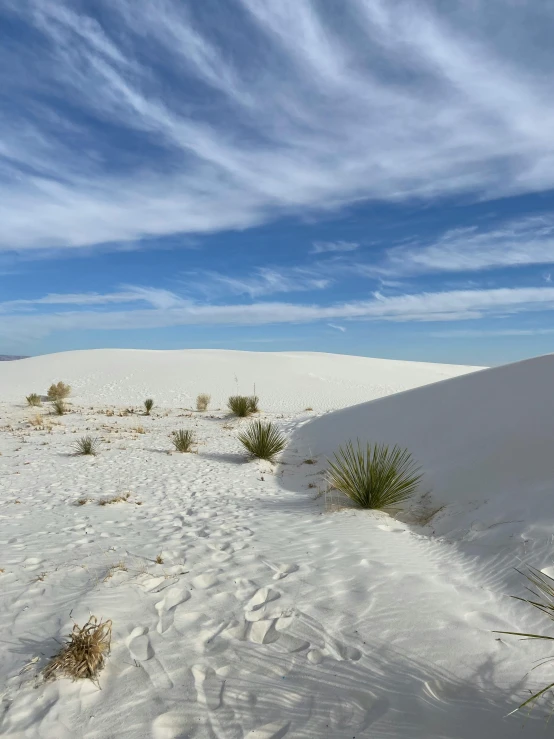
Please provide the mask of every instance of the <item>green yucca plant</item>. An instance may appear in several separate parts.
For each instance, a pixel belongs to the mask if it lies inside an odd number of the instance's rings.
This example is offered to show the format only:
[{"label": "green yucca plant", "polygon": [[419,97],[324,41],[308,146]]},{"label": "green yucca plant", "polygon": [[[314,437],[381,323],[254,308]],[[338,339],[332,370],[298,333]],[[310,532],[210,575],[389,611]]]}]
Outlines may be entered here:
[{"label": "green yucca plant", "polygon": [[408,451],[396,445],[391,449],[383,444],[368,445],[364,450],[358,440],[356,449],[351,441],[335,453],[333,461],[329,460],[328,481],[332,486],[346,495],[363,509],[383,509],[394,506],[405,501],[415,493],[422,476]]},{"label": "green yucca plant", "polygon": [[194,433],[190,430],[180,430],[173,433],[172,443],[177,451],[185,453],[191,451],[191,448],[195,441],[194,437]]},{"label": "green yucca plant", "polygon": [[145,411],[146,415],[150,415],[150,413],[153,407],[154,403],[153,399],[149,398],[144,401],[144,403]]},{"label": "green yucca plant", "polygon": [[62,400],[69,396],[71,392],[71,387],[63,382],[61,380],[60,382],[51,384],[47,392],[48,400],[53,401],[58,400]]},{"label": "green yucca plant", "polygon": [[234,415],[241,417],[245,417],[249,416],[252,412],[252,405],[249,398],[246,396],[237,395],[229,397],[228,402],[228,407]]},{"label": "green yucca plant", "polygon": [[258,420],[251,423],[249,427],[237,437],[249,453],[250,456],[272,462],[274,461],[275,456],[285,448],[287,441],[283,433],[271,422],[263,422]]},{"label": "green yucca plant", "polygon": [[91,455],[95,456],[98,452],[98,440],[88,435],[83,437],[76,441],[74,445],[75,453],[79,455]]},{"label": "green yucca plant", "polygon": [[[516,569],[521,574],[527,579],[536,590],[531,587],[527,587],[533,598],[527,598],[516,596],[510,596],[515,599],[527,603],[541,611],[550,619],[554,621],[554,580],[539,570],[529,566],[529,573],[524,573]],[[554,641],[554,636],[516,632],[500,631],[496,631],[492,633],[520,636],[526,639],[536,639],[550,641]],[[519,706],[516,711],[534,702],[550,689],[554,687],[554,681],[534,694]],[[531,669],[535,669],[554,659],[553,657],[549,657]]]},{"label": "green yucca plant", "polygon": [[52,402],[52,407],[54,415],[64,415],[66,411],[66,407],[63,399],[59,398]]},{"label": "green yucca plant", "polygon": [[255,413],[259,412],[259,406],[258,408],[259,399],[257,396],[253,395],[254,396],[248,396],[248,403],[250,411],[250,413]]},{"label": "green yucca plant", "polygon": [[29,406],[41,406],[41,396],[35,393],[31,393],[30,395],[26,396],[26,399]]}]

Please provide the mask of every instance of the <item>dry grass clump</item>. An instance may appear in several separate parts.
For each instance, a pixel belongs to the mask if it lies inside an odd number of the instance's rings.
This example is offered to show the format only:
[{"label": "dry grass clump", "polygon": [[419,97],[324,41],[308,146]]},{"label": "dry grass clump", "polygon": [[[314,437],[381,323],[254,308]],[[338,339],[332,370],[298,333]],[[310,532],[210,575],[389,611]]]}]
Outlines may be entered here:
[{"label": "dry grass clump", "polygon": [[29,406],[41,406],[41,396],[35,393],[31,393],[30,395],[26,396],[26,400]]},{"label": "dry grass clump", "polygon": [[239,417],[246,417],[254,413],[259,411],[258,404],[259,400],[257,396],[242,396],[238,395],[229,397],[227,405],[233,414]]},{"label": "dry grass clump", "polygon": [[155,563],[158,564],[163,564],[164,562],[164,560],[161,552],[156,556],[155,561]]},{"label": "dry grass clump", "polygon": [[368,443],[364,450],[358,440],[356,449],[350,441],[336,452],[334,461],[329,461],[328,481],[331,486],[344,494],[360,507],[368,509],[384,509],[395,506],[405,501],[415,493],[422,477],[417,466],[413,461],[410,453],[396,445],[391,449],[386,445],[380,444],[372,445]]},{"label": "dry grass clump", "polygon": [[287,443],[286,438],[282,432],[271,422],[263,422],[258,420],[251,423],[249,427],[237,437],[249,453],[249,456],[273,462],[276,455],[284,449]]},{"label": "dry grass clump", "polygon": [[60,416],[65,414],[67,409],[64,402],[62,398],[52,401],[52,410],[54,414]]},{"label": "dry grass clump", "polygon": [[153,399],[149,398],[144,401],[145,413],[145,415],[150,415],[150,413],[153,407],[154,403]]},{"label": "dry grass clump", "polygon": [[67,677],[75,680],[87,678],[98,684],[98,676],[105,664],[106,659],[110,652],[112,625],[112,620],[102,621],[92,615],[84,626],[80,627],[75,623],[69,638],[58,654],[47,664],[43,671],[44,680],[54,679],[58,677]]},{"label": "dry grass clump", "polygon": [[[554,621],[554,580],[541,571],[529,566],[529,573],[521,573],[518,569],[517,571],[524,575],[535,590],[530,587],[526,587],[532,597],[530,598],[524,598],[516,596],[511,596],[515,599],[527,603],[536,608],[544,614],[550,619]],[[529,639],[536,639],[550,641],[554,640],[553,636],[517,632],[497,631],[495,633],[520,636]],[[534,702],[548,691],[554,687],[554,681],[542,689],[535,693],[518,707],[518,710]],[[547,657],[535,667],[540,667],[546,663],[552,661],[553,657]]]},{"label": "dry grass clump", "polygon": [[185,453],[191,451],[191,447],[195,442],[194,433],[190,430],[182,430],[184,429],[174,432],[173,433],[172,442],[174,446],[176,451]]},{"label": "dry grass clump", "polygon": [[197,396],[196,403],[196,407],[198,411],[207,411],[208,407],[211,400],[211,395],[204,393],[202,393]]},{"label": "dry grass clump", "polygon": [[128,568],[123,560],[122,560],[114,564],[109,567],[102,581],[105,582],[110,579],[117,572],[127,572]]},{"label": "dry grass clump", "polygon": [[34,427],[40,427],[44,425],[44,421],[43,416],[39,413],[34,414],[29,420],[29,423]]},{"label": "dry grass clump", "polygon": [[98,505],[103,506],[120,503],[128,502],[131,494],[128,492],[123,494],[115,496],[111,498],[105,498],[98,501]]},{"label": "dry grass clump", "polygon": [[131,430],[139,434],[144,434],[146,433],[144,427],[141,425],[138,426],[131,429]]},{"label": "dry grass clump", "polygon": [[98,439],[94,438],[89,435],[82,437],[74,443],[73,447],[76,455],[91,455],[95,456],[98,452]]},{"label": "dry grass clump", "polygon": [[47,394],[47,396],[49,401],[63,400],[69,396],[71,392],[71,387],[63,382],[53,383],[49,388]]}]

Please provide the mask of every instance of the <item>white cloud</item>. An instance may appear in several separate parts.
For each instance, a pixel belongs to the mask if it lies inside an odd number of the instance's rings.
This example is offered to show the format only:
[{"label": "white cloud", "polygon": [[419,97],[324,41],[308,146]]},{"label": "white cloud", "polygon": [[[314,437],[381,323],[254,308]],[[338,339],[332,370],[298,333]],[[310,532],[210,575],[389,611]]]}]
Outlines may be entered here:
[{"label": "white cloud", "polygon": [[0,323],[0,336],[9,338],[34,337],[67,330],[110,330],[149,329],[174,326],[199,325],[260,325],[294,323],[333,322],[339,320],[359,320],[409,322],[444,322],[491,317],[497,317],[533,311],[554,311],[554,287],[479,290],[464,290],[430,293],[410,294],[386,297],[376,292],[371,300],[335,304],[327,306],[273,302],[215,305],[186,302],[147,309],[96,312],[88,310],[59,312],[36,315],[14,313]]},{"label": "white cloud", "polygon": [[329,323],[327,325],[332,328],[341,332],[346,332],[346,328],[337,324]]},{"label": "white cloud", "polygon": [[[340,5],[341,23],[336,23],[336,4],[297,0],[222,0],[210,17],[201,5],[157,0],[97,0],[98,22],[69,0],[56,2],[5,0],[0,13],[14,14],[33,27],[37,43],[15,39],[0,49],[0,65],[11,72],[2,82],[11,105],[0,123],[0,250],[90,246],[175,233],[202,233],[250,227],[281,215],[331,209],[368,198],[387,201],[471,193],[485,198],[554,188],[554,104],[550,94],[551,60],[536,39],[544,37],[546,49],[554,23],[550,6],[541,2],[534,20],[515,3],[487,0],[438,6],[433,0],[350,0]],[[69,100],[75,115],[48,102],[53,97]],[[475,24],[486,13],[492,24]],[[209,26],[217,16],[217,33]]]},{"label": "white cloud", "polygon": [[360,245],[355,242],[338,241],[336,242],[314,242],[312,247],[311,252],[317,254],[335,252],[350,252],[358,249]]},{"label": "white cloud", "polygon": [[241,277],[232,277],[221,272],[205,270],[190,273],[190,280],[185,283],[188,291],[201,294],[210,299],[226,295],[248,295],[254,298],[272,294],[326,289],[331,283],[331,279],[314,274],[314,270],[300,268],[278,269],[265,267],[258,268],[251,274]]},{"label": "white cloud", "polygon": [[57,306],[71,305],[78,306],[107,305],[117,303],[126,303],[145,302],[156,308],[165,309],[188,304],[184,300],[173,293],[162,289],[136,286],[124,286],[125,289],[120,292],[104,294],[93,293],[71,294],[49,294],[41,298],[33,299],[22,299],[0,302],[0,313],[9,313],[22,310],[27,311],[31,310],[36,306],[42,306],[46,305]]}]

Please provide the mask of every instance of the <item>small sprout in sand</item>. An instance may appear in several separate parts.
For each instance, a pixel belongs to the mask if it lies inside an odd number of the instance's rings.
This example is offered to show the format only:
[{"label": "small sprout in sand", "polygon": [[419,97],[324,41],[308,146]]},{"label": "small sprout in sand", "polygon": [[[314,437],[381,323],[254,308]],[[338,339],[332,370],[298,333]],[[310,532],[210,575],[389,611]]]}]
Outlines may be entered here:
[{"label": "small sprout in sand", "polygon": [[77,506],[81,506],[85,505],[90,502],[90,499],[88,498],[81,498],[77,500],[76,503]]},{"label": "small sprout in sand", "polygon": [[316,460],[311,458],[310,458],[303,460],[303,464],[307,464],[311,465],[316,464]]},{"label": "small sprout in sand", "polygon": [[95,456],[98,452],[98,440],[88,435],[77,440],[73,446],[76,455],[90,455]]},{"label": "small sprout in sand", "polygon": [[128,568],[123,560],[114,564],[109,567],[102,581],[105,582],[111,578],[115,573],[120,571],[123,572],[127,572]]},{"label": "small sprout in sand", "polygon": [[56,415],[64,415],[66,412],[66,407],[64,403],[63,399],[58,399],[53,401],[52,406],[52,412]]},{"label": "small sprout in sand", "polygon": [[190,452],[193,444],[195,443],[194,434],[191,430],[180,430],[173,433],[172,442],[174,446],[176,451],[185,453],[186,452]]},{"label": "small sprout in sand", "polygon": [[36,577],[35,582],[41,581],[41,582],[45,580],[48,574],[46,571],[43,571]]},{"label": "small sprout in sand", "polygon": [[208,407],[211,400],[211,395],[204,393],[202,393],[197,396],[196,403],[196,407],[198,411],[207,411]]},{"label": "small sprout in sand", "polygon": [[62,400],[66,398],[70,395],[71,391],[71,387],[61,381],[56,384],[54,382],[49,388],[47,392],[47,396],[49,401]]},{"label": "small sprout in sand", "polygon": [[103,506],[120,503],[127,502],[129,499],[131,494],[128,491],[127,493],[109,498],[102,499],[98,501],[98,505]]},{"label": "small sprout in sand", "polygon": [[249,427],[237,437],[247,450],[252,458],[253,457],[273,462],[276,455],[284,449],[287,443],[286,438],[273,422],[263,422],[258,420],[251,423]]},{"label": "small sprout in sand", "polygon": [[144,427],[141,425],[140,425],[136,427],[131,430],[138,434],[144,434],[146,433]]},{"label": "small sprout in sand", "polygon": [[40,427],[44,425],[44,423],[43,416],[39,413],[37,413],[29,419],[29,423],[34,427]]},{"label": "small sprout in sand", "polygon": [[155,561],[155,563],[158,564],[163,564],[164,562],[164,560],[161,552],[156,556]]},{"label": "small sprout in sand", "polygon": [[58,654],[44,667],[43,674],[45,680],[54,679],[58,677],[68,677],[74,680],[87,678],[98,684],[98,677],[110,652],[112,625],[111,620],[103,621],[91,616],[88,622],[81,628],[75,623],[69,638]]},{"label": "small sprout in sand", "polygon": [[41,406],[41,396],[35,393],[31,393],[30,395],[26,396],[26,399],[29,406]]},{"label": "small sprout in sand", "polygon": [[338,450],[333,461],[329,460],[328,482],[331,486],[344,494],[360,507],[368,509],[384,509],[397,506],[408,499],[416,492],[422,476],[408,451],[395,445],[392,449],[383,444],[367,445],[366,449],[362,448],[358,440],[356,449],[350,440],[346,445]]},{"label": "small sprout in sand", "polygon": [[150,415],[150,413],[154,405],[154,403],[153,399],[149,398],[144,401],[145,413],[145,415]]},{"label": "small sprout in sand", "polygon": [[253,400],[247,396],[240,396],[238,395],[229,397],[228,402],[228,407],[235,416],[242,417],[246,417],[254,412],[253,408],[255,404],[251,401]]}]

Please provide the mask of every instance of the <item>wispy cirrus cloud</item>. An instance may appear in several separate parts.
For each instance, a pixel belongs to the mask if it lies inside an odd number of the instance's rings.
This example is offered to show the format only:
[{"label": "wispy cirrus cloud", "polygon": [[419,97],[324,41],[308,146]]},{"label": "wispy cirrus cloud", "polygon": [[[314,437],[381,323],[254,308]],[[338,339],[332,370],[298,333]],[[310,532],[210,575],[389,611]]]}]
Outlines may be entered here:
[{"label": "wispy cirrus cloud", "polygon": [[501,317],[536,311],[554,311],[554,288],[508,288],[484,290],[464,290],[397,295],[389,298],[377,292],[369,300],[338,303],[328,305],[269,302],[217,305],[182,301],[175,295],[174,304],[166,304],[149,309],[129,308],[118,311],[90,311],[86,302],[82,302],[86,309],[37,314],[23,314],[15,312],[0,323],[0,337],[15,339],[23,337],[35,337],[66,331],[150,329],[163,327],[195,325],[247,325],[254,326],[258,325],[327,322],[354,320],[406,322],[447,322],[481,318]]},{"label": "wispy cirrus cloud", "polygon": [[[365,199],[396,202],[415,198],[431,199],[457,193],[473,193],[482,198],[554,188],[554,105],[550,93],[551,61],[539,48],[548,48],[554,23],[551,6],[541,2],[532,15],[516,4],[493,0],[438,5],[430,0],[349,0],[340,6],[341,22],[336,24],[337,4],[300,0],[223,0],[206,5],[165,0],[100,0],[92,5],[36,0],[4,0],[0,18],[28,29],[0,45],[1,80],[9,104],[0,122],[0,250],[75,248],[177,233],[204,233],[255,226],[282,215],[333,209]],[[474,24],[485,11],[490,24]]]},{"label": "wispy cirrus cloud", "polygon": [[185,281],[186,290],[194,294],[201,294],[210,299],[231,295],[246,295],[255,298],[273,294],[295,292],[300,292],[326,289],[333,281],[327,277],[319,276],[316,269],[306,269],[297,267],[280,269],[269,267],[261,267],[244,276],[236,277],[216,271],[208,270],[196,271],[189,274],[190,279]]},{"label": "wispy cirrus cloud", "polygon": [[351,252],[356,250],[359,248],[360,244],[356,242],[338,241],[334,242],[314,242],[309,253],[316,254],[339,252]]}]

